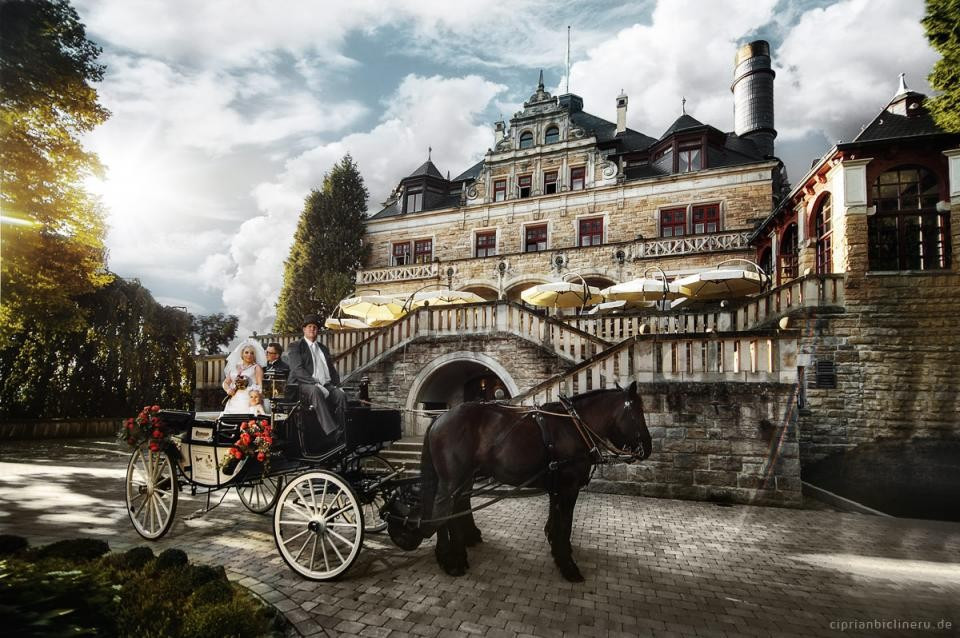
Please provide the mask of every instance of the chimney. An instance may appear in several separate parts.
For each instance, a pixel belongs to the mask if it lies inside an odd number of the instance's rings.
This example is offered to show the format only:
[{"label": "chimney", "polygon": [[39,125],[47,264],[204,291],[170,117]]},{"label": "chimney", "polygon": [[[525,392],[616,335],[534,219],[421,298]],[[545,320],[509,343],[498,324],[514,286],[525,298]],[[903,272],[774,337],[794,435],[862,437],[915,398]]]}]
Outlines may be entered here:
[{"label": "chimney", "polygon": [[505,138],[506,132],[506,126],[504,121],[500,120],[500,121],[495,122],[495,145]]},{"label": "chimney", "polygon": [[764,156],[774,156],[774,141],[777,135],[774,125],[774,83],[775,73],[771,67],[769,42],[762,40],[758,40],[742,46],[738,49],[735,60],[734,80],[731,89],[734,95],[735,132],[738,136],[752,140]]},{"label": "chimney", "polygon": [[621,88],[621,92],[616,101],[617,111],[617,122],[616,133],[619,134],[625,132],[626,128],[626,121],[628,98]]}]

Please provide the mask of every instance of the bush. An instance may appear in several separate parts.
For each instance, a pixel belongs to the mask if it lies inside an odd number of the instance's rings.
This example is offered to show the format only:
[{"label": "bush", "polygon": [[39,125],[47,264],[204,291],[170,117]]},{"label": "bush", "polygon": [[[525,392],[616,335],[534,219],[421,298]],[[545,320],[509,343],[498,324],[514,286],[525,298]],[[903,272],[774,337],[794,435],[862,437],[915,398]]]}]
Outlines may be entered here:
[{"label": "bush", "polygon": [[[189,564],[185,552],[167,549],[154,559],[150,548],[138,547],[123,553],[107,554],[96,560],[90,557],[105,544],[100,541],[79,538],[0,559],[0,622],[4,635],[55,636],[67,635],[189,637],[224,636],[253,637],[281,633],[283,619],[270,608],[265,607],[244,589],[228,581],[224,568]],[[9,547],[22,547],[23,543],[10,541]]]},{"label": "bush", "polygon": [[27,549],[29,545],[28,541],[24,537],[6,534],[0,534],[0,556],[15,554],[23,551]]}]

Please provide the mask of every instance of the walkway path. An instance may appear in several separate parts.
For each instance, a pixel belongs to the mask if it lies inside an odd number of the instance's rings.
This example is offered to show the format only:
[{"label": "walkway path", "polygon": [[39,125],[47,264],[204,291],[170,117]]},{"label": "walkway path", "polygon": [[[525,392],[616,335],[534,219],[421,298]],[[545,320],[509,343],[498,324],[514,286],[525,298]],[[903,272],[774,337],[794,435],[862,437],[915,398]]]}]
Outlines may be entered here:
[{"label": "walkway path", "polygon": [[[360,558],[341,583],[317,583],[303,580],[287,568],[274,549],[270,518],[247,513],[232,492],[221,507],[202,518],[184,522],[182,515],[200,506],[200,498],[183,498],[172,534],[153,545],[156,552],[168,547],[184,548],[192,560],[223,564],[231,575],[280,608],[302,635],[361,636],[637,636],[840,635],[841,623],[852,623],[843,635],[960,635],[960,524],[877,518],[835,512],[734,506],[587,493],[578,505],[572,542],[587,583],[575,585],[563,581],[553,566],[544,536],[545,507],[544,498],[509,501],[484,510],[477,516],[486,541],[470,553],[472,570],[458,580],[442,574],[433,559],[431,542],[408,554],[394,547],[384,535],[369,535]],[[0,450],[0,532],[26,535],[33,544],[84,535],[105,538],[115,550],[143,544],[128,523],[121,501],[125,457],[113,442],[84,440],[41,443],[10,443]]]}]

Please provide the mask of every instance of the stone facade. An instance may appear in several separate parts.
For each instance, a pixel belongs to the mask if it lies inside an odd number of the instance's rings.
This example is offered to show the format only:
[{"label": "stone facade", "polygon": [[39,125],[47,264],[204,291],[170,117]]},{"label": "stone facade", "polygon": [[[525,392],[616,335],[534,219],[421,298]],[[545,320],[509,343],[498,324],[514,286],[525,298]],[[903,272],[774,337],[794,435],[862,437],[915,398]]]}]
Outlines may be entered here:
[{"label": "stone facade", "polygon": [[591,485],[592,490],[662,497],[788,506],[801,504],[800,462],[797,434],[796,387],[792,385],[740,383],[646,383],[641,386],[647,424],[653,439],[654,453],[643,463],[599,466]]}]

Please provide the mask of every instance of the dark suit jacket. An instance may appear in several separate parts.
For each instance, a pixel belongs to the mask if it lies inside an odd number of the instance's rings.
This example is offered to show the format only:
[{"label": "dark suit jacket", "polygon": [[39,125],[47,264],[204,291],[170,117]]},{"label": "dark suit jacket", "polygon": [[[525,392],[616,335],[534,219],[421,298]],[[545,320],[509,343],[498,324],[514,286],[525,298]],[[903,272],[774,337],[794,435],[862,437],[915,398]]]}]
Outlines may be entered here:
[{"label": "dark suit jacket", "polygon": [[265,374],[272,372],[275,376],[285,378],[289,376],[290,368],[288,364],[282,359],[278,359],[272,363],[267,363],[264,369]]},{"label": "dark suit jacket", "polygon": [[[313,359],[307,343],[303,338],[291,344],[284,354],[290,367],[290,373],[288,377],[288,382],[295,383],[299,385],[308,385],[313,384]],[[326,360],[331,379],[329,385],[340,386],[340,376],[333,363],[332,357],[326,346],[318,342],[321,351]]]}]

